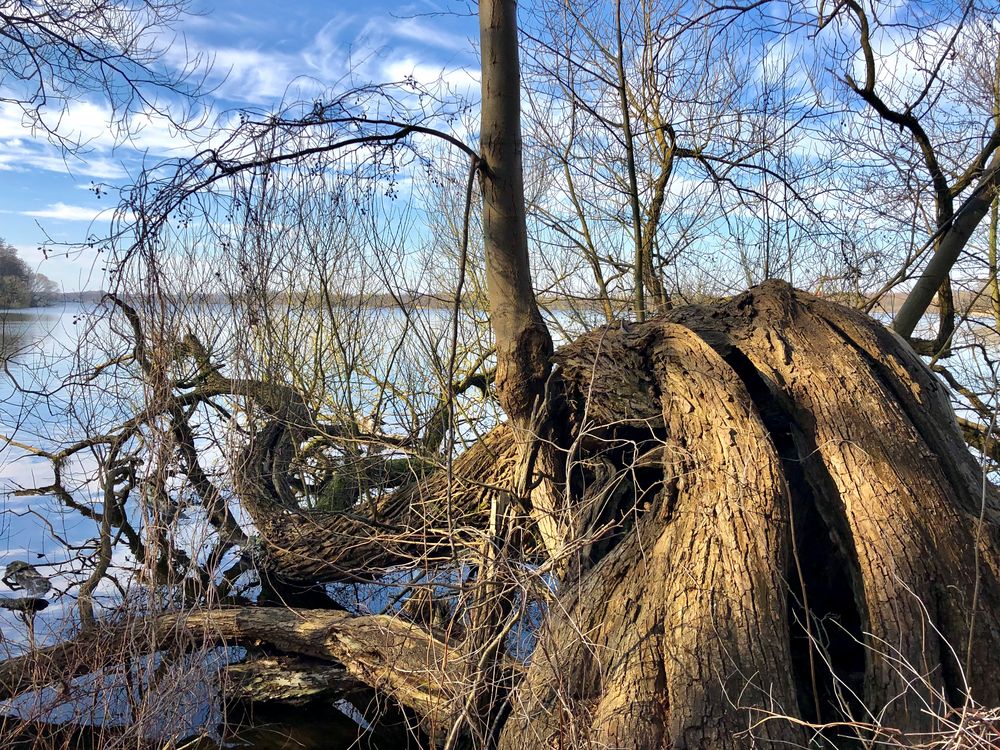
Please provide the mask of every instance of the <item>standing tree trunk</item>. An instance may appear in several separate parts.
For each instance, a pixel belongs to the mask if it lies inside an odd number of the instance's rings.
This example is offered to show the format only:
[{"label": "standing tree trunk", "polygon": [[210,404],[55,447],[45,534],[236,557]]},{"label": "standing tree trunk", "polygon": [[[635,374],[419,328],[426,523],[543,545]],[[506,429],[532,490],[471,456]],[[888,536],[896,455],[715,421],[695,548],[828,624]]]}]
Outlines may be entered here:
[{"label": "standing tree trunk", "polygon": [[499,400],[509,418],[522,427],[527,425],[550,368],[552,341],[535,300],[529,261],[524,197],[520,111],[520,73],[515,0],[483,0],[479,7],[482,67],[481,166],[483,197],[484,244],[491,323],[496,340],[497,366],[496,384]]},{"label": "standing tree trunk", "polygon": [[[479,5],[482,81],[480,174],[482,178],[484,246],[491,325],[494,332],[497,362],[496,385],[498,399],[513,426],[519,466],[532,466],[538,434],[537,417],[551,365],[552,339],[537,307],[530,270],[523,182],[519,60],[516,0],[482,0]],[[514,592],[505,575],[506,555],[516,529],[514,514],[519,504],[527,501],[530,479],[525,479],[491,500],[488,523],[478,559],[467,634],[461,649],[468,665],[464,678],[466,689],[444,743],[445,750],[461,746],[486,747],[494,744],[496,712],[507,692],[502,675],[503,628],[513,604]],[[561,537],[551,501],[555,495],[548,480],[535,492],[538,522],[553,551]]]},{"label": "standing tree trunk", "polygon": [[560,465],[549,448],[551,424],[542,407],[545,384],[551,369],[552,339],[535,300],[528,250],[523,177],[520,114],[520,84],[516,0],[484,0],[479,5],[482,69],[482,117],[481,122],[484,243],[491,324],[495,335],[497,363],[496,385],[499,402],[513,425],[527,475],[514,491],[531,509],[545,545],[553,557],[561,556],[567,532],[559,504]]}]

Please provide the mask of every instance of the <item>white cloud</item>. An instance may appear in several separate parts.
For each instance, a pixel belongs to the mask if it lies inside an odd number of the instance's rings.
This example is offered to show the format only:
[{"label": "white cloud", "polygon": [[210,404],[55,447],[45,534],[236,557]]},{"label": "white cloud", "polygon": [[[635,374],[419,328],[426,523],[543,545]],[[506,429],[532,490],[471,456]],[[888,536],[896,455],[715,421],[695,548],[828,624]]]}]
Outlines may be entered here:
[{"label": "white cloud", "polygon": [[357,72],[357,65],[369,57],[366,42],[355,39],[349,43],[343,41],[354,36],[347,31],[356,27],[355,17],[339,13],[324,23],[301,49],[288,52],[257,47],[215,46],[202,40],[190,40],[182,55],[180,50],[173,53],[178,58],[171,61],[179,68],[191,54],[211,62],[212,71],[208,81],[213,97],[235,103],[269,105],[279,100],[300,95],[309,96],[337,83],[350,73]]},{"label": "white cloud", "polygon": [[265,103],[281,98],[292,80],[303,73],[300,61],[289,55],[234,48],[221,48],[210,51],[214,58],[216,70],[223,79],[217,87],[215,94],[237,101],[256,103]]},{"label": "white cloud", "polygon": [[108,107],[84,101],[79,101],[68,104],[60,134],[70,142],[81,145],[78,153],[67,153],[49,142],[44,133],[31,131],[24,119],[20,108],[10,103],[0,103],[0,171],[20,171],[33,169],[64,173],[105,180],[119,180],[127,175],[117,154],[125,155],[126,151],[166,155],[189,146],[188,139],[179,137],[175,129],[163,116],[141,113],[133,115],[129,121],[127,142],[109,128],[112,113]]},{"label": "white cloud", "polygon": [[103,221],[110,221],[113,215],[113,209],[104,208],[104,209],[66,204],[62,202],[57,202],[42,209],[23,211],[18,213],[25,216],[63,221],[84,221],[88,222]]},{"label": "white cloud", "polygon": [[314,36],[310,43],[302,52],[297,74],[314,76],[327,85],[333,85],[350,75],[357,74],[361,76],[366,75],[360,69],[373,55],[377,46],[365,29],[350,42],[344,42],[351,37],[346,31],[351,28],[355,19],[339,13],[328,20]]},{"label": "white cloud", "polygon": [[307,98],[324,90],[348,87],[354,82],[401,80],[399,70],[410,73],[421,83],[430,83],[443,77],[460,89],[478,85],[478,78],[460,66],[435,61],[426,49],[448,50],[453,56],[471,54],[472,46],[466,37],[433,26],[419,19],[367,18],[362,26],[362,16],[337,12],[321,26],[301,49],[289,52],[249,47],[194,45],[185,50],[213,61],[214,96],[236,102],[267,104],[283,99]]},{"label": "white cloud", "polygon": [[79,176],[105,180],[121,179],[126,173],[120,164],[110,159],[92,156],[84,160],[67,157],[48,150],[26,147],[19,143],[2,143],[0,147],[0,171],[23,171],[35,169],[64,174],[69,173]]},{"label": "white cloud", "polygon": [[408,56],[386,62],[382,68],[383,79],[389,81],[401,81],[410,76],[419,84],[442,96],[450,93],[466,99],[478,98],[481,78],[479,71],[468,68],[455,68],[449,69]]}]

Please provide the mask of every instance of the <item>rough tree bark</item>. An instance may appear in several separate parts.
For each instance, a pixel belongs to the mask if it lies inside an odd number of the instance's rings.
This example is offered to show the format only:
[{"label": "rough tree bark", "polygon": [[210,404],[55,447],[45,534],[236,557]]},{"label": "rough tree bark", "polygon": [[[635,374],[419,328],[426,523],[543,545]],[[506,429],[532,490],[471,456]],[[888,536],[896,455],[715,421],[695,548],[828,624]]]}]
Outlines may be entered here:
[{"label": "rough tree bark", "polygon": [[[926,732],[938,690],[956,707],[970,695],[987,704],[1000,704],[1000,593],[996,522],[1000,505],[964,445],[943,389],[906,343],[865,316],[771,282],[718,307],[687,307],[644,323],[606,327],[579,339],[556,355],[557,406],[581,470],[572,476],[577,539],[585,539],[573,580],[565,580],[524,682],[516,689],[500,746],[689,747],[742,747],[749,726],[759,738],[802,741],[797,726],[769,715],[827,721],[870,712],[890,727]],[[443,539],[447,489],[440,474],[389,499],[374,518],[293,513],[279,504],[247,503],[267,540],[271,565],[293,578],[372,574],[365,561],[397,561],[452,544]],[[517,443],[513,431],[499,427],[455,464],[451,497],[464,529],[486,528],[493,497],[515,491]],[[406,659],[368,648],[365,658],[385,658],[380,671],[390,673],[427,652],[422,641]],[[394,688],[390,693],[440,726],[443,710]],[[633,472],[624,492],[608,493],[609,475],[586,469],[600,462],[614,474]],[[353,673],[362,672],[349,655],[329,652]],[[465,655],[460,639],[439,646]],[[359,640],[371,636],[358,620]],[[459,556],[476,552],[471,542]]]},{"label": "rough tree bark", "polygon": [[[504,734],[502,748],[548,747],[572,728],[575,743],[621,747],[743,747],[751,724],[759,738],[803,741],[793,724],[764,717],[784,714],[813,721],[876,716],[886,725],[905,731],[929,731],[933,722],[926,708],[940,703],[932,688],[960,707],[968,694],[989,706],[1000,702],[1000,593],[996,523],[999,506],[960,436],[944,390],[907,345],[872,321],[843,307],[769,283],[716,308],[684,308],[649,323],[595,331],[556,355],[577,433],[585,429],[606,446],[617,435],[639,443],[641,453],[661,444],[663,479],[654,500],[618,508],[617,517],[637,519],[565,594],[546,628]],[[808,636],[825,646],[811,650]]]}]

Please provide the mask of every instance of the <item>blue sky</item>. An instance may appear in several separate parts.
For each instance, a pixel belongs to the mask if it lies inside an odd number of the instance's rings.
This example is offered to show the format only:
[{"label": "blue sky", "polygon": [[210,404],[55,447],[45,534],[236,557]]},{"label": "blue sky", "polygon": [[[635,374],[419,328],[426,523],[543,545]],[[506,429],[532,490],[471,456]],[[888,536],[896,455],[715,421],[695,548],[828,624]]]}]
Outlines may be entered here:
[{"label": "blue sky", "polygon": [[[399,80],[411,74],[419,81],[432,82],[444,72],[449,82],[471,92],[478,88],[474,39],[478,34],[474,9],[461,0],[418,0],[408,3],[374,0],[365,3],[315,0],[278,3],[259,0],[195,0],[191,8],[197,12],[175,28],[179,35],[164,63],[179,66],[188,50],[213,60],[210,77],[212,92],[205,101],[215,115],[236,108],[272,109],[284,97],[337,85],[353,69],[358,82]],[[99,197],[93,189],[95,184],[125,184],[145,164],[191,152],[191,147],[160,120],[139,123],[131,143],[117,144],[108,129],[107,104],[95,95],[74,103],[64,123],[90,142],[81,156],[66,155],[24,127],[20,111],[11,105],[0,105],[0,236],[15,246],[31,265],[69,290],[102,288],[100,264],[88,253],[44,258],[38,248],[47,235],[56,241],[77,242],[106,230],[115,195]]]},{"label": "blue sky", "polygon": [[[178,67],[193,54],[212,61],[206,105],[212,120],[238,108],[274,111],[282,99],[311,101],[316,93],[363,83],[399,81],[409,76],[427,84],[443,78],[454,88],[474,98],[478,91],[476,40],[478,34],[474,0],[371,0],[363,5],[355,1],[191,0],[194,13],[175,28],[176,40],[163,59],[163,65]],[[106,232],[116,199],[113,189],[102,196],[94,194],[94,184],[126,185],[147,165],[193,153],[195,147],[175,134],[164,120],[134,121],[131,142],[117,145],[108,130],[108,104],[95,95],[73,103],[63,129],[80,133],[90,146],[82,156],[67,155],[24,127],[20,110],[0,100],[0,236],[17,247],[26,261],[70,291],[105,287],[99,259],[86,252],[44,258],[38,246],[48,237],[56,242],[75,243]],[[803,92],[804,108],[812,105],[812,84],[827,93],[845,90],[833,77],[843,64],[860,66],[860,60],[835,57],[815,62],[816,49],[809,27],[779,39],[775,19],[767,14],[749,21],[743,48],[731,50],[734,67],[746,71],[747,82],[728,106],[756,109],[759,91],[787,82]],[[929,2],[911,3],[881,3],[883,28],[876,37],[880,70],[903,93],[922,81],[906,52],[906,24],[889,24],[895,17],[885,8],[908,9],[915,18],[947,6]],[[669,187],[679,218],[686,221],[685,205],[703,205],[712,186],[703,171],[686,172],[678,167]],[[825,137],[839,116],[834,114],[822,128],[811,123],[799,129],[794,155],[805,163],[833,163],[836,157]],[[761,235],[756,209],[737,208],[726,215],[745,236]],[[732,232],[720,221],[717,241],[711,224],[704,224],[700,246],[729,253]],[[624,236],[613,222],[614,236],[603,240],[608,248],[624,247]],[[523,2],[521,20],[531,27],[535,4]],[[828,192],[824,210],[836,215],[838,195]],[[684,143],[699,143],[700,127],[682,136]],[[830,29],[819,41],[841,49]],[[718,277],[720,259],[711,256],[710,276]],[[847,107],[862,110],[859,100],[847,97]],[[681,91],[679,111],[683,121],[686,92]],[[835,113],[843,102],[831,99]],[[748,172],[746,180],[758,180],[756,173]],[[580,170],[591,168],[584,157]]]}]

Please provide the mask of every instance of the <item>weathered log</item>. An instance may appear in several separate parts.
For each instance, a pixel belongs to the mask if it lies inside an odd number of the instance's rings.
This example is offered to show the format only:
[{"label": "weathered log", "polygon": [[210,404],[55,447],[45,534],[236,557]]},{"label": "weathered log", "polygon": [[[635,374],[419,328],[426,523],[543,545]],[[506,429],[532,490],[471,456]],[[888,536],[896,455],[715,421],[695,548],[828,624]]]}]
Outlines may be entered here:
[{"label": "weathered log", "polygon": [[0,700],[112,664],[119,664],[129,656],[175,647],[199,648],[214,644],[265,644],[280,651],[342,665],[350,678],[413,710],[429,728],[447,726],[465,665],[461,651],[412,623],[388,616],[354,616],[340,611],[248,607],[163,615],[122,626],[102,628],[70,641],[0,663]]},{"label": "weathered log", "polygon": [[356,693],[369,691],[367,686],[352,677],[344,666],[326,661],[297,656],[279,656],[255,657],[226,667],[226,695],[229,700],[259,703],[270,702],[300,705],[319,700],[330,701],[349,698]]},{"label": "weathered log", "polygon": [[286,654],[262,655],[251,652],[245,661],[225,667],[224,695],[231,711],[245,710],[252,725],[267,708],[283,708],[282,721],[289,722],[286,711],[290,708],[310,709],[306,724],[313,723],[317,711],[329,715],[341,711],[335,705],[347,705],[355,721],[360,720],[367,729],[366,733],[377,747],[421,747],[421,735],[418,729],[418,723],[394,702],[357,679],[342,665],[320,659]]}]

